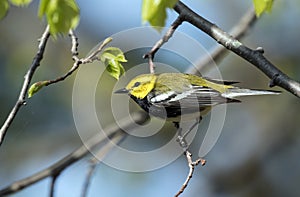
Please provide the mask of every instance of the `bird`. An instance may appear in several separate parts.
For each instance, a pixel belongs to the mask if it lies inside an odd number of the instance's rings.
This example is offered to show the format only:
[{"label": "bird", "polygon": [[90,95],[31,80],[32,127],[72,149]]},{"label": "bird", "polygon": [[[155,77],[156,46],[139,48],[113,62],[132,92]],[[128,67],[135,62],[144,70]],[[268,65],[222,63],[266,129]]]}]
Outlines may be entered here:
[{"label": "bird", "polygon": [[166,73],[154,74],[141,74],[132,79],[125,87],[114,92],[118,94],[127,94],[145,111],[152,116],[172,121],[177,129],[179,126],[179,122],[182,121],[197,120],[195,124],[183,135],[179,132],[178,136],[182,146],[186,147],[187,145],[184,138],[188,132],[198,124],[199,124],[203,116],[209,112],[211,108],[220,104],[241,102],[237,97],[260,95],[276,95],[280,94],[280,91],[253,89],[241,88],[233,85],[239,82],[214,79],[183,73]]}]

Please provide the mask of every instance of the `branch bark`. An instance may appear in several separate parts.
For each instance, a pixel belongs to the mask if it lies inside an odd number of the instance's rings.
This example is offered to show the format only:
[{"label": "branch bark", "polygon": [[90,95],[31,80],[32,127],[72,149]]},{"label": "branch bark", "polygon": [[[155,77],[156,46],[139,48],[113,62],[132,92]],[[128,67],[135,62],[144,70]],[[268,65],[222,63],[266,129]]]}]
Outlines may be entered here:
[{"label": "branch bark", "polygon": [[113,149],[115,145],[120,143],[124,138],[124,136],[123,135],[119,135],[110,140],[110,142],[105,144],[102,148],[95,153],[94,158],[93,156],[90,160],[90,164],[89,168],[85,181],[82,192],[81,197],[87,197],[88,195],[88,191],[90,187],[92,179],[93,176],[96,171],[97,164],[103,160],[103,159],[111,149]]},{"label": "branch bark", "polygon": [[0,147],[3,142],[3,141],[8,129],[16,116],[20,108],[26,104],[25,98],[27,93],[33,76],[36,70],[40,65],[41,60],[43,59],[43,55],[46,47],[47,42],[49,38],[50,37],[49,26],[47,26],[42,36],[39,40],[40,44],[39,42],[38,50],[29,69],[24,77],[24,81],[17,101],[13,108],[12,109],[0,130]]},{"label": "branch bark", "polygon": [[189,8],[186,5],[179,1],[174,8],[177,13],[182,17],[184,21],[188,22],[204,32],[214,39],[220,44],[235,53],[255,66],[271,79],[270,83],[270,87],[279,86],[290,92],[296,96],[300,98],[300,83],[292,79],[272,64],[269,60],[264,57],[262,48],[260,48],[253,50],[244,45],[236,39],[221,29],[216,25],[212,23],[200,16]]},{"label": "branch bark", "polygon": [[[32,78],[36,70],[40,65],[40,63],[43,57],[47,42],[50,36],[49,26],[47,26],[41,38],[39,39],[40,43],[38,47],[38,50],[34,58],[30,68],[24,77],[24,81],[18,99],[16,103],[9,114],[0,130],[0,147],[3,142],[6,133],[21,107],[26,104],[25,98],[28,92]],[[63,75],[53,80],[44,81],[46,86],[60,82],[64,80],[76,71],[82,63],[83,64],[92,63],[93,61],[98,60],[97,56],[103,49],[113,38],[108,38],[103,41],[104,42],[88,56],[80,59],[78,56],[78,39],[72,30],[70,30],[69,35],[70,36],[72,45],[71,48],[72,57],[74,61],[73,65],[69,71]]]},{"label": "branch bark", "polygon": [[182,24],[183,20],[179,17],[177,17],[163,37],[158,41],[156,43],[149,52],[144,55],[143,58],[148,58],[148,62],[150,70],[150,73],[154,74],[155,72],[155,66],[153,62],[154,57],[156,53],[160,48],[161,46],[167,42],[171,38],[178,27]]},{"label": "branch bark", "polygon": [[70,38],[71,36],[72,48],[71,46],[72,57],[74,61],[73,65],[69,71],[63,75],[57,78],[52,80],[48,80],[45,86],[47,86],[63,81],[68,77],[73,74],[73,72],[77,70],[78,69],[80,65],[84,64],[91,63],[96,60],[98,60],[98,58],[97,56],[103,49],[112,39],[110,37],[104,40],[98,48],[89,55],[87,57],[79,59],[81,58],[78,57],[78,53],[77,49],[78,45],[77,39],[78,40],[73,31],[71,30],[69,34]]},{"label": "branch bark", "polygon": [[[126,137],[126,133],[121,130],[120,132],[120,127],[122,128],[125,130],[128,128],[131,128],[137,124],[135,123],[142,124],[148,120],[149,116],[143,112],[138,112],[133,114],[131,116],[119,121],[120,126],[112,125],[104,130],[108,137],[100,136],[99,134],[92,137],[85,144],[62,159],[49,167],[28,177],[21,180],[17,181],[6,187],[0,190],[0,196],[14,193],[23,189],[35,183],[48,177],[57,177],[64,170],[71,165],[85,156],[89,154],[91,149],[104,143],[109,139],[111,140],[116,138],[120,141]],[[107,146],[104,145],[99,151],[98,154],[106,154],[108,151]]]},{"label": "branch bark", "polygon": [[192,159],[192,155],[189,151],[185,151],[185,153],[189,168],[189,172],[187,176],[185,181],[180,189],[175,196],[176,197],[180,196],[184,191],[188,185],[188,184],[191,179],[192,178],[195,166],[199,165],[200,163],[203,167],[206,163],[206,160],[205,160],[201,158],[196,159],[198,160],[193,161]]}]

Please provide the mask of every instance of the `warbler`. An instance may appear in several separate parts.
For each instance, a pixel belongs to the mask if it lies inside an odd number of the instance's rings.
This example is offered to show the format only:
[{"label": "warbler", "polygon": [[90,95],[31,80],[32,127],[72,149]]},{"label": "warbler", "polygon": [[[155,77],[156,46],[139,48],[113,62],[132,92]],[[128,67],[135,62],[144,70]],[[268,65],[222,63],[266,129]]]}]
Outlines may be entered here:
[{"label": "warbler", "polygon": [[[212,79],[189,74],[177,73],[165,73],[161,74],[143,74],[136,77],[129,82],[125,88],[115,91],[115,93],[126,93],[144,110],[151,115],[168,120],[172,121],[178,130],[177,140],[183,149],[187,151],[188,145],[184,137],[197,125],[201,122],[202,116],[209,112],[211,108],[219,104],[239,102],[242,102],[235,97],[259,95],[275,95],[280,93],[279,91],[247,89],[234,86],[232,85],[238,82]],[[182,135],[182,130],[179,126],[179,121],[194,120],[198,120]]]},{"label": "warbler", "polygon": [[259,95],[275,95],[280,93],[279,91],[263,90],[259,90],[240,88],[232,85],[239,82],[211,79],[190,74],[178,73],[164,73],[162,74],[142,74],[132,79],[125,88],[115,91],[115,93],[126,93],[144,110],[151,115],[173,121],[175,123],[181,120],[201,119],[202,115],[205,115],[213,107],[219,104],[241,102],[237,97]]}]

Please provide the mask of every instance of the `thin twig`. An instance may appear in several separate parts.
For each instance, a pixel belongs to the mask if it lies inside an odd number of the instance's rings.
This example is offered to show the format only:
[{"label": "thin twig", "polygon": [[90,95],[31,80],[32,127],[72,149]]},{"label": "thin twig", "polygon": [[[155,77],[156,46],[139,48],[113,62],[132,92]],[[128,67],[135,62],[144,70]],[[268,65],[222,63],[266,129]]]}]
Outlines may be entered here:
[{"label": "thin twig", "polygon": [[57,179],[59,175],[60,174],[56,175],[53,175],[51,178],[50,192],[49,197],[54,197],[55,189],[55,184]]},{"label": "thin twig", "polygon": [[89,189],[91,183],[92,177],[95,172],[97,164],[104,159],[104,158],[108,153],[115,145],[120,143],[124,138],[123,135],[116,135],[115,137],[110,140],[111,141],[105,144],[95,154],[90,160],[90,165],[85,181],[83,188],[82,195],[80,196],[85,197],[86,197],[88,193],[88,189]]},{"label": "thin twig", "polygon": [[155,66],[153,62],[153,61],[155,54],[160,48],[164,43],[168,42],[168,41],[172,36],[176,30],[182,23],[183,21],[179,15],[174,22],[172,24],[168,30],[162,38],[158,41],[156,43],[149,52],[144,55],[143,58],[148,58],[149,67],[150,69],[150,73],[155,73]]},{"label": "thin twig", "polygon": [[77,70],[82,63],[79,59],[77,61],[76,59],[73,65],[70,70],[66,73],[64,75],[52,80],[48,80],[46,84],[45,85],[45,86],[49,86],[49,85],[57,83],[61,81],[63,81],[68,77],[75,71]]},{"label": "thin twig", "polygon": [[177,197],[184,192],[185,188],[187,187],[189,182],[191,179],[192,178],[195,166],[199,165],[200,163],[203,167],[204,166],[206,162],[207,161],[201,158],[199,158],[195,161],[192,160],[192,154],[188,151],[185,152],[185,153],[189,168],[189,172],[185,181],[182,186],[178,192],[175,196],[176,197]]},{"label": "thin twig", "polygon": [[[73,58],[77,58],[79,57],[77,57],[79,53],[78,52],[78,45],[79,47],[78,37],[76,36],[74,31],[72,30],[69,31],[69,36],[71,39],[71,51]],[[75,62],[76,59],[74,59]]]},{"label": "thin twig", "polygon": [[[106,136],[104,136],[99,134],[92,137],[82,146],[65,157],[47,168],[28,177],[21,180],[17,181],[6,187],[0,190],[0,196],[14,193],[23,189],[39,181],[52,176],[57,175],[68,167],[88,154],[89,154],[89,150],[102,143],[107,142],[107,138],[111,139],[115,138],[123,137],[127,137],[123,131],[120,132],[120,128],[126,129],[131,128],[137,124],[135,123],[142,124],[148,120],[148,115],[143,112],[138,112],[133,114],[131,116],[119,121],[120,127],[116,125],[112,125],[105,130]],[[107,152],[106,148],[104,151]]]},{"label": "thin twig", "polygon": [[268,60],[264,57],[263,53],[263,49],[260,47],[255,50],[253,50],[244,45],[239,41],[221,29],[219,27],[200,16],[185,5],[179,1],[174,8],[177,13],[186,21],[193,25],[207,34],[217,41],[217,42],[238,55],[249,62],[255,66],[271,79],[269,86],[272,87],[276,85],[281,87],[298,97],[300,97],[300,83],[292,79],[276,67]]},{"label": "thin twig", "polygon": [[[28,91],[31,80],[36,70],[39,66],[43,56],[48,38],[50,37],[49,26],[47,26],[42,36],[39,40],[40,41],[36,55],[34,58],[30,68],[25,75],[23,85],[21,90],[17,101],[4,123],[0,130],[0,147],[3,142],[5,136],[8,129],[16,116],[17,113],[22,106],[26,104],[25,99],[26,95]],[[50,80],[46,81],[45,86],[48,86],[52,84],[57,83],[64,80],[81,66],[79,65],[93,62],[93,61],[97,60],[97,56],[101,51],[113,38],[108,38],[94,51],[87,57],[80,59],[78,57],[78,39],[72,30],[70,30],[69,35],[71,39],[72,46],[71,47],[72,56],[74,63],[71,69],[66,73],[62,76],[57,78],[58,79]]]},{"label": "thin twig", "polygon": [[98,48],[91,53],[91,54],[84,58],[78,58],[78,53],[77,48],[78,44],[77,40],[78,40],[74,33],[75,32],[70,31],[69,35],[70,35],[72,43],[71,51],[73,56],[74,57],[72,57],[74,61],[73,65],[70,70],[66,73],[64,75],[52,80],[48,80],[45,86],[49,86],[49,85],[57,83],[63,81],[68,77],[75,71],[79,68],[80,65],[84,64],[91,63],[96,60],[98,60],[98,58],[97,56],[108,43],[111,42],[112,38],[110,38],[110,37],[104,40]]},{"label": "thin twig", "polygon": [[112,41],[112,38],[110,37],[107,38],[99,45],[100,46],[89,55],[85,58],[82,59],[82,63],[85,64],[85,63],[89,63],[93,62],[93,61],[98,59],[97,56],[108,43]]},{"label": "thin twig", "polygon": [[[195,67],[191,67],[187,69],[186,73],[196,74],[199,72],[203,73],[207,69],[211,68],[212,63],[220,62],[221,60],[228,51],[223,45],[217,45],[214,49],[210,51],[208,55],[205,55],[202,57],[195,63]],[[240,21],[229,31],[229,33],[233,38],[237,39],[241,39],[257,20],[257,18],[253,7],[251,7],[245,14],[245,15],[241,17]]]},{"label": "thin twig", "polygon": [[43,56],[47,42],[50,36],[49,27],[48,25],[42,35],[42,36],[39,40],[38,50],[29,69],[24,77],[24,79],[22,87],[17,101],[5,121],[0,130],[0,147],[3,142],[3,141],[8,129],[16,116],[19,110],[22,106],[26,104],[25,98],[29,88],[30,83],[34,74],[36,70],[39,66],[41,61],[43,58]]},{"label": "thin twig", "polygon": [[90,162],[89,170],[88,171],[85,181],[82,192],[81,196],[84,197],[86,197],[87,196],[89,187],[90,187],[92,176],[95,172],[97,164],[96,162]]}]

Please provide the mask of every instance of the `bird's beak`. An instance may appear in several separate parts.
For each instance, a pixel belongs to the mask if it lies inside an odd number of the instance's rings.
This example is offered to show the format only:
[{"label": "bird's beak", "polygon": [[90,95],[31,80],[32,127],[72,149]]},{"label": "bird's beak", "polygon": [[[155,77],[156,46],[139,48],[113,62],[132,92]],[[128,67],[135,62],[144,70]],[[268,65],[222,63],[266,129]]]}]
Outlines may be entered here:
[{"label": "bird's beak", "polygon": [[126,94],[130,92],[125,88],[122,89],[120,89],[114,92],[114,93],[119,94]]}]

